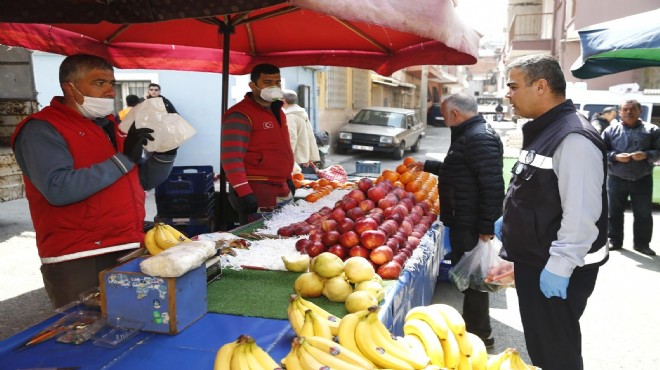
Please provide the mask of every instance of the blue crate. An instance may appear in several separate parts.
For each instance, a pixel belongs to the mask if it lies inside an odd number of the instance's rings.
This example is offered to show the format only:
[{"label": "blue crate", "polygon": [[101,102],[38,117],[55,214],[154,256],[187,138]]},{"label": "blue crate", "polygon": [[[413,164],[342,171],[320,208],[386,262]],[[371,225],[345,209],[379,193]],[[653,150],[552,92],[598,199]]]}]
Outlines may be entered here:
[{"label": "blue crate", "polygon": [[213,182],[214,175],[212,166],[174,166],[167,180],[155,188],[155,195],[188,195],[209,193],[214,191]]},{"label": "blue crate", "polygon": [[165,217],[157,214],[154,221],[168,224],[180,231],[190,238],[202,234],[210,233],[214,231],[215,223],[215,218],[213,215],[206,217]]},{"label": "blue crate", "polygon": [[441,262],[440,260],[439,273],[437,279],[437,281],[442,282],[449,282],[449,270],[451,269],[452,265],[450,260],[442,260]]},{"label": "blue crate", "polygon": [[381,173],[380,168],[380,161],[357,161],[356,164],[356,169],[355,173],[358,174],[377,174],[379,175]]}]

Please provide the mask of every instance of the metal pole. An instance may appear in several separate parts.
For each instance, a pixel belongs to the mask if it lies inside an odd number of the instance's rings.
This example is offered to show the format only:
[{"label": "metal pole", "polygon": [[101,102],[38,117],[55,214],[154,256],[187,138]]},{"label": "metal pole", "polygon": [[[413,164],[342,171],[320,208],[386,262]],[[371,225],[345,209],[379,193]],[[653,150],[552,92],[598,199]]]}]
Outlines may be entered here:
[{"label": "metal pole", "polygon": [[[228,108],[229,73],[230,45],[230,37],[235,31],[234,26],[227,23],[222,23],[219,28],[219,32],[223,34],[223,46],[222,79],[222,96],[221,109],[222,117]],[[216,211],[216,215],[226,216],[225,207],[229,206],[227,199],[227,183],[226,176],[223,170],[221,160],[220,161],[220,172],[219,176],[220,186],[220,195],[216,206],[220,212]],[[220,142],[222,142],[222,138],[220,134]],[[220,149],[222,152],[222,147]]]}]

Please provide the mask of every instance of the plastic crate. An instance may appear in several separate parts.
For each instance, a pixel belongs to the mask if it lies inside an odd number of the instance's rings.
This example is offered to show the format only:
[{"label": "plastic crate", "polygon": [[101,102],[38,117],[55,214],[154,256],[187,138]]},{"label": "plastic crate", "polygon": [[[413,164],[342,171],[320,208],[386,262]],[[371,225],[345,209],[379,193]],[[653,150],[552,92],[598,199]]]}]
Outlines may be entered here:
[{"label": "plastic crate", "polygon": [[215,211],[214,191],[207,193],[196,195],[182,195],[176,196],[162,195],[156,195],[156,201],[157,213],[165,217],[208,217],[213,215]]},{"label": "plastic crate", "polygon": [[381,173],[380,168],[380,161],[357,161],[356,164],[356,174],[379,174]]},{"label": "plastic crate", "polygon": [[155,195],[182,195],[203,194],[213,192],[214,188],[213,181],[214,175],[212,166],[174,166],[167,180],[156,187]]},{"label": "plastic crate", "polygon": [[210,233],[214,231],[215,223],[215,217],[209,217],[198,218],[194,217],[165,217],[160,215],[156,215],[155,222],[160,222],[168,224],[172,226],[190,238],[202,234]]}]

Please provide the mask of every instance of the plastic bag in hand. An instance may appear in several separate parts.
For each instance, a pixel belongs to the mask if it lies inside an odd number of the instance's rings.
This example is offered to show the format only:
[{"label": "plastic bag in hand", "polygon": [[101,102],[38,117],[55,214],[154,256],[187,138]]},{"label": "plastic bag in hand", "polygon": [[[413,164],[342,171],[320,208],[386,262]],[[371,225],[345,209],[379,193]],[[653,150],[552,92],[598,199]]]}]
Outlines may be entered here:
[{"label": "plastic bag in hand", "polygon": [[145,149],[150,152],[165,152],[179,147],[186,141],[195,135],[196,131],[189,123],[178,114],[174,113],[168,113],[163,102],[162,98],[151,98],[144,101],[131,109],[121,122],[119,128],[126,134],[134,121],[137,129],[146,127],[154,130],[153,136],[154,140],[147,143]]},{"label": "plastic bag in hand", "polygon": [[460,261],[449,271],[449,277],[459,290],[463,291],[469,288],[479,291],[488,292],[494,292],[504,288],[514,286],[513,277],[513,263],[502,259],[499,255],[501,244],[497,238],[486,242],[479,240],[477,246],[472,250],[464,254]]}]

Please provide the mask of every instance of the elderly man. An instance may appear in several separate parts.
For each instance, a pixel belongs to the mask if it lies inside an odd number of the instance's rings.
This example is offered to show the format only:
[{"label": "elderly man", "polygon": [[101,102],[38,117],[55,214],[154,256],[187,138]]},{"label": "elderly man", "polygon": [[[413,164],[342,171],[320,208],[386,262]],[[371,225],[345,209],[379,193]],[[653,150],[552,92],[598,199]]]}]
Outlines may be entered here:
[{"label": "elderly man", "polygon": [[289,132],[290,141],[294,156],[295,162],[300,165],[303,173],[315,173],[313,163],[320,160],[319,150],[313,132],[313,128],[305,109],[301,107],[297,104],[297,93],[292,90],[283,90],[283,96],[284,102],[283,109],[286,115]]}]

